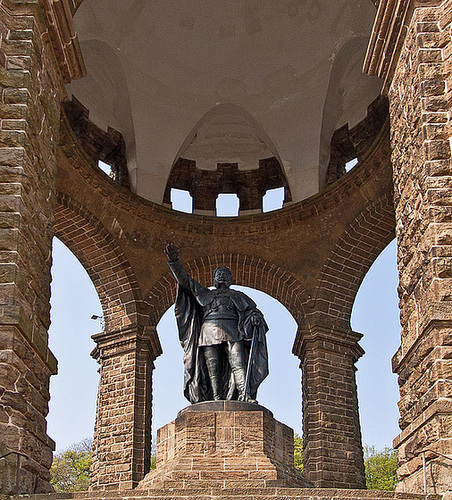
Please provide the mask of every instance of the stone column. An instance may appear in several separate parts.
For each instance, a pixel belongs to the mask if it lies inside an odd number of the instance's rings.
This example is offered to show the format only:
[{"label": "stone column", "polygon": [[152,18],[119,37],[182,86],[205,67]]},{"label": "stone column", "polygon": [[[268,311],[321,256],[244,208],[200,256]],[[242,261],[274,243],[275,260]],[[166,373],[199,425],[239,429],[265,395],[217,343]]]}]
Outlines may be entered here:
[{"label": "stone column", "polygon": [[451,136],[451,39],[452,1],[414,1],[398,3],[385,1],[380,6],[367,59],[367,71],[385,78],[385,90],[390,98],[391,137],[398,247],[399,285],[402,332],[401,346],[393,359],[393,369],[399,375],[400,397],[399,405],[401,433],[393,443],[398,450],[400,491],[423,492],[422,452],[426,452],[428,492],[443,493],[452,487],[452,462],[435,453],[452,456],[452,268],[452,174],[450,140]]},{"label": "stone column", "polygon": [[153,363],[155,356],[151,346],[152,327],[140,327],[135,325],[126,329],[110,332],[103,332],[92,337],[97,344],[92,356],[100,362],[100,381],[97,406],[90,489],[127,489],[134,488],[150,469],[151,438],[152,380]]},{"label": "stone column", "polygon": [[303,333],[299,356],[301,360],[302,378],[304,460],[304,474],[317,487],[346,488],[365,488],[364,467],[355,376],[355,364],[364,352],[358,343],[362,335],[352,331],[327,330],[323,327],[315,326]]},{"label": "stone column", "polygon": [[[62,82],[48,37],[43,14],[37,1],[1,0],[0,5],[0,244],[0,449],[24,453],[28,458],[22,458],[20,477],[20,493],[46,492],[50,490],[49,475],[54,442],[48,437],[45,418],[48,412],[49,390],[49,377],[56,373],[57,363],[48,346],[51,252],[56,166],[56,154],[59,141],[60,96],[63,91]],[[2,484],[0,493],[12,494],[10,480],[6,479]],[[16,457],[10,457],[14,465]]]}]

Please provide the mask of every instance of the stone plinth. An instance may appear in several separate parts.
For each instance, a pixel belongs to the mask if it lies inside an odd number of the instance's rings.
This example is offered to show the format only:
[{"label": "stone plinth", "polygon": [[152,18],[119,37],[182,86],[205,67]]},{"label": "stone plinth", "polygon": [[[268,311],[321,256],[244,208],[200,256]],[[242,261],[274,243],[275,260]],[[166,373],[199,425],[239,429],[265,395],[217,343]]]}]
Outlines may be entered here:
[{"label": "stone plinth", "polygon": [[156,470],[150,472],[139,485],[140,489],[168,487],[186,488],[203,487],[256,487],[287,486],[307,487],[311,485],[298,470],[294,468],[294,445],[293,430],[274,419],[272,413],[264,407],[254,404],[232,401],[216,401],[195,404],[182,410],[174,421],[158,430],[157,441]]}]

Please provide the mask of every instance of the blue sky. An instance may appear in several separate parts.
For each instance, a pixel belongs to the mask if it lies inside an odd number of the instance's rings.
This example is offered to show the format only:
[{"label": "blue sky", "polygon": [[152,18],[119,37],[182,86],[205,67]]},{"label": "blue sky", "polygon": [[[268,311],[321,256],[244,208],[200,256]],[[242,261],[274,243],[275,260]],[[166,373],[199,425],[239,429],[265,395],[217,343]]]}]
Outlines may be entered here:
[{"label": "blue sky", "polygon": [[[59,450],[92,435],[93,430],[98,379],[98,364],[89,356],[94,344],[90,336],[102,330],[99,322],[90,319],[93,314],[102,315],[97,294],[85,271],[67,248],[55,238],[52,292],[52,325],[49,333],[51,350],[59,360],[59,374],[51,378],[51,398],[47,432],[56,442]],[[375,445],[379,449],[391,445],[393,439],[398,433],[397,387],[396,376],[391,373],[391,358],[399,344],[400,326],[398,318],[397,295],[396,249],[394,241],[380,255],[363,282],[356,299],[352,316],[352,329],[364,334],[361,344],[367,353],[358,363],[357,375],[363,444]],[[251,289],[242,289],[250,294],[264,313],[270,328],[268,335],[270,363],[270,376],[263,382],[258,395],[259,402],[271,410],[276,418],[301,433],[301,385],[299,361],[291,352],[296,326],[294,320],[281,304],[265,294]],[[174,419],[178,411],[189,404],[182,396],[182,350],[178,343],[172,307],[161,320],[158,329],[164,353],[156,361],[154,374],[153,431]]]}]

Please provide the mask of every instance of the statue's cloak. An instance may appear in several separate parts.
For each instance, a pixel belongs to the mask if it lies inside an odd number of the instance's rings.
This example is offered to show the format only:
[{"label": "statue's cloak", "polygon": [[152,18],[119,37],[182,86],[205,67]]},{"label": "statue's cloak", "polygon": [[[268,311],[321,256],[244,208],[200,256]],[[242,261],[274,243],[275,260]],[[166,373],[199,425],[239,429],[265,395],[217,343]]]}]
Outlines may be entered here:
[{"label": "statue's cloak", "polygon": [[[214,292],[197,284],[196,295],[188,288],[179,284],[178,286],[175,307],[175,312],[179,333],[179,338],[184,351],[184,395],[192,404],[213,399],[207,368],[202,347],[199,346],[199,337],[204,315],[203,307],[209,304],[214,298]],[[255,346],[249,384],[249,395],[255,400],[258,387],[268,374],[268,356],[266,340],[266,334],[268,327],[262,315],[252,300],[242,292],[230,289],[230,296],[239,314],[238,329],[245,345],[248,360],[253,335],[256,336]],[[225,365],[222,370],[223,377],[222,384],[226,399],[236,399],[237,392],[228,362],[225,359]],[[261,325],[257,327],[252,325],[251,318],[254,312],[261,316]]]}]

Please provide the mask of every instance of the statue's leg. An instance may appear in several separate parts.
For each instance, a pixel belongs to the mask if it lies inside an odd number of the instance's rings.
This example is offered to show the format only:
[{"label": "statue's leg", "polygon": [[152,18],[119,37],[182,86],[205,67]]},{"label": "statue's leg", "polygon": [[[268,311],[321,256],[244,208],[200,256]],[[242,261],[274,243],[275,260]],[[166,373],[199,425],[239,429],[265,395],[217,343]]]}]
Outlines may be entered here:
[{"label": "statue's leg", "polygon": [[222,400],[221,379],[221,362],[219,348],[221,346],[214,345],[210,346],[204,346],[204,355],[207,367],[212,388],[213,396],[213,400]]},{"label": "statue's leg", "polygon": [[236,342],[228,341],[228,360],[234,376],[235,384],[239,394],[238,399],[239,401],[243,401],[247,400],[246,389],[246,359],[243,341],[238,341]]}]

